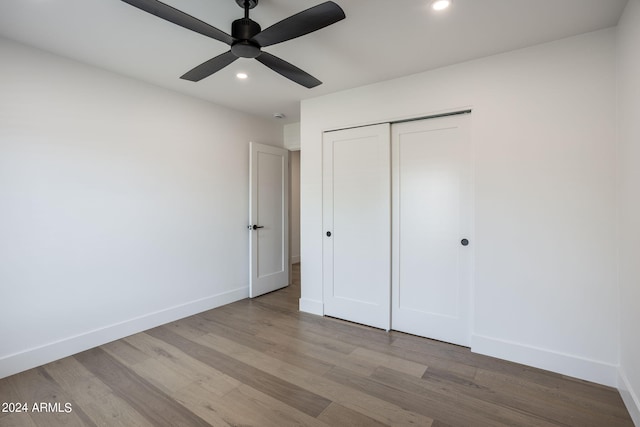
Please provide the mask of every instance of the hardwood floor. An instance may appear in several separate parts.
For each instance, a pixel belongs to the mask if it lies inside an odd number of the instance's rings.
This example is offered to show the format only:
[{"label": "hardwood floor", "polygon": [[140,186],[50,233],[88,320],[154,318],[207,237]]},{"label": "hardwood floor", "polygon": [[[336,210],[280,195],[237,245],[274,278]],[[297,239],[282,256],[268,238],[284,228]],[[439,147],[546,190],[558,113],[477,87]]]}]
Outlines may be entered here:
[{"label": "hardwood floor", "polygon": [[[616,390],[521,365],[471,353],[469,349],[395,332],[386,332],[337,320],[297,312],[300,267],[294,266],[294,286],[251,300],[244,300],[119,340],[11,377],[0,380],[0,402],[27,402],[28,413],[0,413],[0,426],[294,426],[394,426],[409,425],[438,427],[455,426],[634,426]],[[33,410],[33,404],[49,404],[39,412]]]}]

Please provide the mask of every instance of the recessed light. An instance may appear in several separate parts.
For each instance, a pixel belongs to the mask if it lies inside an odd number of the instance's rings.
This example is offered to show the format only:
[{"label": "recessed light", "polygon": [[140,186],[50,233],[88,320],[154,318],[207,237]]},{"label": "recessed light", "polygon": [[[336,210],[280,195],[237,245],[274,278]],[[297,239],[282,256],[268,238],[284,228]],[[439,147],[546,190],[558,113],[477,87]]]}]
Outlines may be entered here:
[{"label": "recessed light", "polygon": [[243,80],[248,78],[248,76],[247,74],[243,72],[240,72],[236,74],[236,77],[239,79]]},{"label": "recessed light", "polygon": [[451,6],[451,0],[434,0],[431,5],[432,9],[438,11],[443,10]]}]

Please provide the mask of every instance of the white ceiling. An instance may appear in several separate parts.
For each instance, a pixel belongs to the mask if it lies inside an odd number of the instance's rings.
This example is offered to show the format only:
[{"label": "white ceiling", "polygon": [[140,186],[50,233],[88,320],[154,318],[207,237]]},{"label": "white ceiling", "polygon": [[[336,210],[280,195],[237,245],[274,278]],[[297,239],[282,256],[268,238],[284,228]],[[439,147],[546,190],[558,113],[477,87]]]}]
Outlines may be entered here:
[{"label": "white ceiling", "polygon": [[[317,32],[264,49],[316,76],[325,83],[313,89],[306,89],[280,76],[254,60],[240,59],[218,73],[197,83],[181,80],[180,76],[195,66],[227,50],[228,46],[145,13],[119,0],[0,0],[0,35],[67,57],[239,110],[270,118],[276,112],[286,113],[285,123],[299,120],[299,100],[329,93],[571,36],[616,25],[628,0],[453,0],[453,7],[437,14],[428,8],[430,0],[334,0],[346,11],[346,19]],[[168,3],[230,34],[231,21],[242,17],[243,11],[234,0],[164,0]],[[251,11],[251,17],[264,28],[295,13],[318,4],[324,0],[260,0],[259,5]],[[241,70],[249,74],[249,80],[238,81],[234,75]]]}]

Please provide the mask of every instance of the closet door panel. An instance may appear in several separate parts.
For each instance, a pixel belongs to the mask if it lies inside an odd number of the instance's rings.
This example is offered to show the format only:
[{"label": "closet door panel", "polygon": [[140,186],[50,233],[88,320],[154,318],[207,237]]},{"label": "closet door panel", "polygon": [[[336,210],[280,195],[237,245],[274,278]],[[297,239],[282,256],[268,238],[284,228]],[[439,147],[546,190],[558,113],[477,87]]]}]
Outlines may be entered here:
[{"label": "closet door panel", "polygon": [[388,330],[390,325],[390,128],[388,124],[325,133],[323,143],[323,264],[324,310],[327,315]]},{"label": "closet door panel", "polygon": [[470,286],[472,253],[471,224],[472,213],[471,196],[471,155],[468,128],[469,116],[450,117],[397,124],[392,128],[393,190],[393,225],[392,329],[463,345],[469,345],[470,333]]}]

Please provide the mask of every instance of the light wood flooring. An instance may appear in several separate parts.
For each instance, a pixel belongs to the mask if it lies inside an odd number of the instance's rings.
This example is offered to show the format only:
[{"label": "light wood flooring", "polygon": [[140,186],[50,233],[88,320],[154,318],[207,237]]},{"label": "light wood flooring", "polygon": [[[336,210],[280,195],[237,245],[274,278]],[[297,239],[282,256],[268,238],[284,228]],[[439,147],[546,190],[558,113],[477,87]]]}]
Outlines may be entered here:
[{"label": "light wood flooring", "polygon": [[[617,390],[548,372],[471,353],[469,349],[395,332],[390,333],[342,321],[297,312],[300,269],[294,268],[294,286],[251,300],[244,300],[110,343],[64,359],[0,380],[0,402],[25,402],[30,406],[27,413],[0,413],[0,426],[295,426],[475,426],[565,426],[594,427],[633,426]],[[32,412],[32,404],[46,402],[51,412]],[[71,412],[64,413],[66,403],[70,404]]]}]

